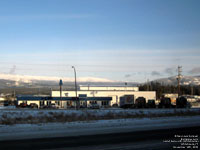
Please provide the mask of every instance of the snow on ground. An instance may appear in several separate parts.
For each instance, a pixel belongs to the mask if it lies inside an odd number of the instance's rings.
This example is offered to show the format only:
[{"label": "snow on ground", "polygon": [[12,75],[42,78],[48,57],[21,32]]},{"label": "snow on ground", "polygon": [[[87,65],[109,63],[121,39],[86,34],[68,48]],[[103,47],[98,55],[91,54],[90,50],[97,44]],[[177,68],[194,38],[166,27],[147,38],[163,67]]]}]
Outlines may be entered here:
[{"label": "snow on ground", "polygon": [[55,110],[57,109],[52,110],[32,109],[1,109],[0,112],[0,124],[10,125],[15,124],[25,124],[29,123],[33,124],[55,122],[63,122],[84,121],[97,120],[108,119],[112,119],[133,118],[140,118],[149,117],[147,118],[156,117],[177,116],[200,115],[200,109],[109,109],[89,110],[91,109],[83,110]]},{"label": "snow on ground", "polygon": [[16,106],[0,106],[0,109],[16,109]]},{"label": "snow on ground", "polygon": [[0,125],[0,141],[6,140],[27,139],[39,138],[62,137],[73,136],[88,135],[103,134],[124,132],[137,131],[141,131],[159,129],[165,129],[185,127],[200,126],[200,116],[185,116],[179,117],[175,117],[171,117],[149,118],[145,118],[123,119],[103,120],[89,121],[85,121],[61,123],[57,123],[35,124],[27,124],[5,125]]},{"label": "snow on ground", "polygon": [[59,110],[25,109],[0,109],[0,140],[24,139],[35,138],[61,137],[66,136],[74,136],[85,135],[100,134],[120,132],[140,131],[144,130],[177,128],[191,126],[196,126],[200,125],[200,109],[114,109],[84,110]]},{"label": "snow on ground", "polygon": [[26,117],[30,115],[34,116],[49,115],[50,115],[50,112],[57,113],[71,114],[75,114],[80,115],[86,113],[91,113],[95,115],[101,116],[106,114],[109,113],[113,113],[120,114],[124,113],[129,114],[135,114],[139,113],[148,114],[161,114],[179,112],[185,112],[189,111],[194,112],[200,112],[200,109],[196,108],[197,109],[89,109],[77,110],[73,110],[53,109],[1,109],[0,112],[0,118],[1,118],[3,114],[7,114],[8,117],[13,117],[22,116]]}]

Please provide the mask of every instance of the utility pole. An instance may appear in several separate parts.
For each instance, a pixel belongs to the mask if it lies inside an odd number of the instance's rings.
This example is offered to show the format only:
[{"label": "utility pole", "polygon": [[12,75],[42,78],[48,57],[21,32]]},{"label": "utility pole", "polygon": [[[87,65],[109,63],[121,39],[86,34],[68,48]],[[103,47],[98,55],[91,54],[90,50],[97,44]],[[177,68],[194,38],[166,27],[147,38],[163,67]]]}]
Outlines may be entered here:
[{"label": "utility pole", "polygon": [[16,92],[14,88],[13,98],[14,102],[14,104],[16,104]]},{"label": "utility pole", "polygon": [[60,103],[62,109],[62,87],[63,83],[61,78],[59,83],[60,89]]},{"label": "utility pole", "polygon": [[194,95],[194,89],[192,84],[191,87],[191,95]]},{"label": "utility pole", "polygon": [[147,79],[147,91],[149,91],[149,86],[150,88],[149,83],[149,79]]},{"label": "utility pole", "polygon": [[16,99],[16,92],[14,88],[13,95],[15,101]]},{"label": "utility pole", "polygon": [[79,107],[79,104],[77,96],[77,87],[76,74],[76,70],[74,66],[71,67],[74,69],[75,85],[75,89],[76,99],[76,108],[78,111]]},{"label": "utility pole", "polygon": [[127,82],[125,82],[125,91],[127,91]]},{"label": "utility pole", "polygon": [[40,95],[40,88],[38,88],[38,95]]},{"label": "utility pole", "polygon": [[52,97],[52,88],[50,88],[50,97]]},{"label": "utility pole", "polygon": [[179,98],[181,94],[180,91],[180,85],[181,75],[182,69],[181,71],[182,67],[183,66],[178,66],[178,74],[177,78],[178,86],[178,96]]}]

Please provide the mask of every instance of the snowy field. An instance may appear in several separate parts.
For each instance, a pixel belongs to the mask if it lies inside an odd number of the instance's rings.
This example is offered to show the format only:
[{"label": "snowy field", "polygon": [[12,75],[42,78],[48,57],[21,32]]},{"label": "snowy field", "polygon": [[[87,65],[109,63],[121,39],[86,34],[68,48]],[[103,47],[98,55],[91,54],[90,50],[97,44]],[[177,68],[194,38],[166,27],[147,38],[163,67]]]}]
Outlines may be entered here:
[{"label": "snowy field", "polygon": [[110,109],[88,110],[53,110],[31,109],[16,109],[8,108],[6,109],[0,109],[0,141],[7,140],[23,139],[42,138],[56,137],[73,136],[88,135],[101,134],[137,131],[175,128],[196,126],[200,125],[200,109],[124,109]]},{"label": "snowy field", "polygon": [[102,120],[90,121],[82,121],[62,123],[28,124],[5,125],[0,125],[0,141],[9,140],[13,140],[41,138],[60,137],[87,135],[105,134],[112,133],[128,132],[137,131],[142,131],[160,129],[165,129],[176,128],[187,127],[200,126],[200,116],[175,116],[173,117],[169,117],[149,118],[145,118],[123,119]]},{"label": "snowy field", "polygon": [[67,122],[82,121],[105,120],[115,119],[132,118],[148,118],[176,116],[191,116],[200,115],[200,109],[113,109],[85,110],[52,110],[32,109],[0,109],[0,124],[3,125],[25,124],[30,124],[51,123],[55,123],[59,122],[63,123]]}]

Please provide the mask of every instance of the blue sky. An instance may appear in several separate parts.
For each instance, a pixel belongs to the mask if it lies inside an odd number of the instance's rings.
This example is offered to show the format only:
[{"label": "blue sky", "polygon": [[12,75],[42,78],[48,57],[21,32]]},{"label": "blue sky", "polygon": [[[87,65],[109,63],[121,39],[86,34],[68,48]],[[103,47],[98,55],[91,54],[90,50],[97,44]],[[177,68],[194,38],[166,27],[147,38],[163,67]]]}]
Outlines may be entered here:
[{"label": "blue sky", "polygon": [[183,75],[200,75],[200,67],[199,63],[200,53],[200,0],[105,0],[14,0],[0,0],[0,9],[0,73],[9,73],[25,75],[31,75],[69,77],[73,76],[72,64],[76,67],[78,77],[98,77],[121,81],[130,81],[143,82],[148,79],[152,80],[158,78],[170,76],[176,74],[176,69],[178,65],[183,66]]}]

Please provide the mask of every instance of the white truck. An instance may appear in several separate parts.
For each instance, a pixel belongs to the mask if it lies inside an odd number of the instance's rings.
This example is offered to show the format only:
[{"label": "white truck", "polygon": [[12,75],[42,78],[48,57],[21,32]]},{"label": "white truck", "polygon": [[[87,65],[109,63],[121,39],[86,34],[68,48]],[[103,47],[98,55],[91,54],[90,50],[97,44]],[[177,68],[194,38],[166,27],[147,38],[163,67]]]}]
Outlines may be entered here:
[{"label": "white truck", "polygon": [[121,97],[120,98],[120,107],[123,108],[132,108],[134,105],[134,95],[125,95]]}]

